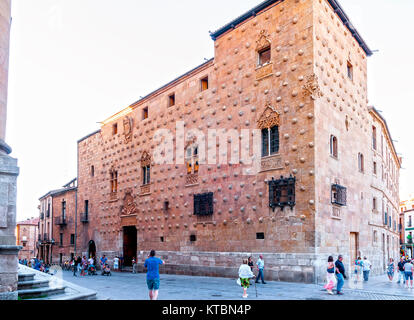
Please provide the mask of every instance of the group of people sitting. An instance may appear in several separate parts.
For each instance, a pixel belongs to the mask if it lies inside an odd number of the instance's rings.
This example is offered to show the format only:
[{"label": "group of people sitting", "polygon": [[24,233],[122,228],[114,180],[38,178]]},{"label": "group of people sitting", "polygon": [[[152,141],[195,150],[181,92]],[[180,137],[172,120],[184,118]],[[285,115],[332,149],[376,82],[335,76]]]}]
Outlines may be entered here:
[{"label": "group of people sitting", "polygon": [[73,258],[71,262],[71,266],[73,269],[73,276],[78,276],[75,274],[79,271],[81,276],[85,276],[86,274],[91,275],[97,275],[95,263],[95,258],[91,256],[88,260],[85,255],[81,258],[79,255],[77,258]]},{"label": "group of people sitting", "polygon": [[29,260],[25,259],[19,259],[19,264],[21,264],[29,267],[42,272],[49,273],[50,265],[51,264],[46,263],[41,259],[36,258],[32,258]]}]

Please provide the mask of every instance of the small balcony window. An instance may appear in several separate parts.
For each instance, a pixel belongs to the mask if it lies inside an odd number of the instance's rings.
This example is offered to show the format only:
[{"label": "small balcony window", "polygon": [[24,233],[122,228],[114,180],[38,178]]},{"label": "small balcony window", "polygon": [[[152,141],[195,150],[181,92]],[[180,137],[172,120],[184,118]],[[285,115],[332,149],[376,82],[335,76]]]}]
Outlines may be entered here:
[{"label": "small balcony window", "polygon": [[353,67],[351,63],[350,62],[349,60],[347,63],[347,74],[349,79],[352,80],[353,80]]},{"label": "small balcony window", "polygon": [[171,107],[175,105],[175,94],[171,94],[168,98],[168,107]]},{"label": "small balcony window", "polygon": [[201,91],[203,91],[208,90],[209,86],[208,77],[204,77],[206,78],[201,79]]},{"label": "small balcony window", "polygon": [[258,52],[258,65],[261,66],[265,65],[266,64],[270,63],[271,59],[271,48],[269,47],[263,49]]},{"label": "small balcony window", "polygon": [[149,116],[148,107],[146,107],[143,109],[142,118],[143,120],[148,119]]}]

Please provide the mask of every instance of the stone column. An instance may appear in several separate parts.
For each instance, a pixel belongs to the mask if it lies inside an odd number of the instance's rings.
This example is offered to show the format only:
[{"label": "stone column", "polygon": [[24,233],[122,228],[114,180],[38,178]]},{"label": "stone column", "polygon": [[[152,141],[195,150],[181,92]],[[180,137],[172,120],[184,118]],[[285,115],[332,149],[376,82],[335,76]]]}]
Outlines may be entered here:
[{"label": "stone column", "polygon": [[17,246],[15,233],[16,227],[16,185],[19,169],[17,166],[17,160],[10,157],[11,149],[5,142],[7,97],[9,47],[11,12],[11,0],[0,0],[0,300],[17,300],[18,262],[18,253],[21,247]]}]

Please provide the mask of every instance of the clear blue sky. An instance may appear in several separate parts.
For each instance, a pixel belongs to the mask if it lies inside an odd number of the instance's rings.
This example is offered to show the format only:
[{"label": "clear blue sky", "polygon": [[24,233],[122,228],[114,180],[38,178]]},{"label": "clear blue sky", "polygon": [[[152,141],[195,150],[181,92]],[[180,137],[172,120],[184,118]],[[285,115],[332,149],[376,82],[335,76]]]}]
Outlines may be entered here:
[{"label": "clear blue sky", "polygon": [[[13,156],[18,158],[21,171],[18,181],[18,199],[17,216],[18,220],[37,215],[38,198],[51,189],[58,188],[76,176],[76,141],[99,128],[97,122],[101,121],[181,74],[202,63],[204,59],[213,57],[213,43],[208,34],[258,4],[262,0],[208,0],[150,1],[128,0],[13,0],[9,93],[7,142],[13,147]],[[409,193],[414,193],[414,186],[411,182],[414,178],[414,153],[411,133],[414,111],[414,92],[412,88],[413,62],[414,0],[340,0],[341,4],[356,27],[372,50],[381,50],[369,59],[369,103],[376,106],[386,118],[398,151],[405,157],[401,174],[401,198],[407,197]]]}]

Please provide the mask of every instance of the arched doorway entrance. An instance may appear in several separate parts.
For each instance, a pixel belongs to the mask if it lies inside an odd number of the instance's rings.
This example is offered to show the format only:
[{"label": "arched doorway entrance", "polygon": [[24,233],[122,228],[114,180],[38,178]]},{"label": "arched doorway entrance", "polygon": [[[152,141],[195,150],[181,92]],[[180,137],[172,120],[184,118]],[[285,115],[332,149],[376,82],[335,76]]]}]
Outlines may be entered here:
[{"label": "arched doorway entrance", "polygon": [[92,257],[95,258],[96,256],[96,246],[94,241],[92,239],[90,242],[89,240],[88,249],[88,258]]},{"label": "arched doorway entrance", "polygon": [[135,226],[125,226],[127,227],[123,227],[123,249],[124,265],[127,266],[132,266],[132,260],[135,256],[136,258],[137,246],[137,230]]}]

